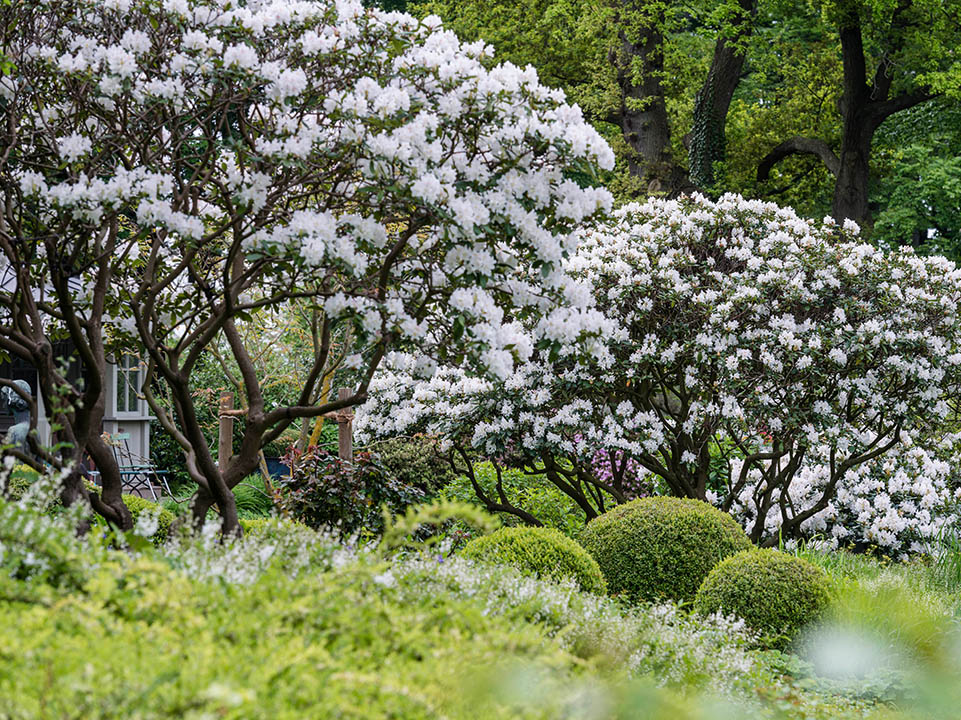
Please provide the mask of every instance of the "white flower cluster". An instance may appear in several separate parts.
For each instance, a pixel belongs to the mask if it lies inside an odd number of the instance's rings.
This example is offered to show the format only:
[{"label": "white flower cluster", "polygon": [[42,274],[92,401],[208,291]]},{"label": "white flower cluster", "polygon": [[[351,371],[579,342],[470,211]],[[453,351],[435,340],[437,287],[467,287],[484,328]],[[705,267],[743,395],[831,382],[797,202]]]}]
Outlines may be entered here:
[{"label": "white flower cluster", "polygon": [[264,525],[239,537],[221,537],[219,522],[206,523],[201,533],[182,529],[157,549],[173,567],[190,577],[200,579],[217,579],[224,582],[239,584],[250,584],[257,581],[269,569],[278,569],[293,578],[303,573],[327,569],[354,559],[356,553],[338,545],[333,537],[312,530],[302,525],[277,518],[264,520]]},{"label": "white flower cluster", "polygon": [[[925,445],[916,445],[909,439],[898,449],[849,470],[828,504],[801,524],[802,534],[830,548],[876,546],[895,556],[905,557],[922,553],[935,553],[942,536],[956,530],[961,519],[961,481],[956,461],[961,453],[961,434],[950,434],[939,442],[929,439]],[[830,478],[830,447],[820,446],[800,468],[790,486],[788,507],[791,514],[812,507],[821,497]],[[748,528],[754,526],[758,514],[756,497],[764,494],[765,482],[761,472],[754,471],[754,479],[739,494],[731,506],[731,513]],[[777,536],[783,520],[781,506],[769,507],[763,522],[766,536]],[[739,463],[735,460],[732,473],[739,471]]]},{"label": "white flower cluster", "polygon": [[[580,312],[600,314],[603,332],[586,353],[535,354],[502,382],[479,381],[463,369],[442,368],[426,380],[411,370],[413,359],[403,359],[372,386],[372,398],[359,420],[363,431],[390,434],[419,426],[492,456],[520,453],[530,458],[545,452],[573,460],[584,453],[573,440],[580,432],[592,448],[620,449],[661,479],[671,493],[712,500],[742,518],[757,541],[783,530],[789,536],[820,532],[899,550],[915,550],[953,519],[955,481],[932,432],[948,418],[948,399],[957,393],[961,360],[961,272],[945,258],[916,256],[909,250],[887,253],[857,240],[855,227],[803,220],[788,209],[727,195],[715,203],[698,196],[676,201],[655,200],[619,209],[605,226],[583,232],[577,252],[566,264],[567,273],[593,296],[579,299]],[[725,457],[736,460],[712,487],[708,483]]]},{"label": "white flower cluster", "polygon": [[[552,392],[556,369],[545,363],[522,363],[502,382],[473,376],[459,368],[441,367],[432,372],[411,355],[393,354],[386,361],[370,385],[370,401],[359,409],[354,426],[358,441],[367,442],[380,437],[421,432],[439,435],[447,447],[452,443],[474,448],[494,457],[517,453],[535,457],[545,448],[560,456],[592,458],[598,447],[618,448],[623,441],[623,429],[615,424],[611,415],[590,401],[572,396],[564,403]],[[573,372],[566,380],[573,386],[587,378]]]},{"label": "white flower cluster", "polygon": [[[576,245],[575,229],[611,208],[611,195],[604,189],[580,187],[565,176],[572,167],[587,172],[613,166],[612,150],[560,92],[540,85],[534,69],[489,63],[490,48],[481,43],[463,44],[435,19],[365,9],[358,0],[274,0],[238,4],[228,0],[126,1],[79,0],[65,18],[56,3],[39,1],[25,19],[16,67],[4,91],[9,108],[21,118],[7,173],[19,197],[36,210],[30,223],[37,238],[54,226],[64,241],[95,246],[105,235],[117,244],[112,324],[130,333],[134,323],[124,319],[124,293],[135,296],[147,261],[153,277],[171,276],[156,292],[150,330],[157,337],[180,338],[182,318],[229,292],[217,262],[227,244],[243,251],[253,267],[239,293],[277,289],[319,295],[335,318],[355,321],[357,333],[372,344],[398,338],[449,349],[453,341],[469,347],[474,356],[502,378],[531,351],[510,319],[511,309],[530,303],[549,309],[573,295],[560,264]],[[571,342],[591,326],[560,314],[542,328],[552,342]],[[135,232],[109,234],[120,216],[135,219]],[[64,249],[64,254],[84,258],[97,251]],[[192,261],[203,256],[202,279]],[[186,288],[175,275],[191,278]]]}]

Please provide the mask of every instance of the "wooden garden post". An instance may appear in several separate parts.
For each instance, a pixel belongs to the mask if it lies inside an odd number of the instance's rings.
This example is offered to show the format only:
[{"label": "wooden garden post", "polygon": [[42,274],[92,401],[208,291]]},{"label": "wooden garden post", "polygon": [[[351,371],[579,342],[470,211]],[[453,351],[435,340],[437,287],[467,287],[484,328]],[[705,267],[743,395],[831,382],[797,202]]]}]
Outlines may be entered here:
[{"label": "wooden garden post", "polygon": [[[353,456],[352,443],[352,426],[353,412],[348,408],[340,409],[336,414],[336,419],[338,423],[339,457],[342,461],[351,461]],[[338,400],[345,400],[351,397],[352,391],[347,388],[340,388],[338,391]]]},{"label": "wooden garden post", "polygon": [[234,393],[225,393],[220,396],[219,415],[218,461],[218,470],[223,474],[229,462],[232,452],[234,413]]}]

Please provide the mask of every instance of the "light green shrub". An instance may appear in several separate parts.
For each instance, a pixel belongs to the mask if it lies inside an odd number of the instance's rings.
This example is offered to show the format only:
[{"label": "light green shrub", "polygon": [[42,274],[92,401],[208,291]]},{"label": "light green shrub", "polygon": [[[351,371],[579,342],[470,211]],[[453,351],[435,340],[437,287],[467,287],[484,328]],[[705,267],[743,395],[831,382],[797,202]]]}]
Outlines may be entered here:
[{"label": "light green shrub", "polygon": [[14,466],[10,472],[4,492],[5,497],[10,500],[19,500],[27,489],[32,484],[39,478],[39,474],[26,464],[20,463]]},{"label": "light green shrub", "polygon": [[695,606],[702,615],[718,612],[739,616],[752,628],[762,634],[764,645],[781,646],[791,639],[805,626],[821,617],[829,603],[828,578],[822,569],[800,558],[786,554],[774,549],[752,549],[735,554],[718,564],[707,576],[696,595]]},{"label": "light green shrub", "polygon": [[607,590],[605,580],[595,560],[578,544],[555,529],[532,527],[513,527],[499,529],[492,534],[472,539],[460,553],[467,558],[490,563],[512,565],[525,573],[541,577],[572,577],[583,591],[601,594]]},{"label": "light green shrub", "polygon": [[596,560],[607,581],[609,591],[633,602],[668,599],[684,601],[693,599],[702,581],[718,562],[736,552],[750,548],[751,544],[741,527],[728,515],[701,501],[666,497],[641,498],[619,506],[591,521],[580,536],[581,543]]},{"label": "light green shrub", "polygon": [[122,498],[125,504],[130,511],[135,526],[140,515],[145,511],[158,512],[158,529],[150,539],[155,544],[161,544],[167,540],[170,528],[176,517],[168,510],[159,504],[137,496],[124,494]]},{"label": "light green shrub", "polygon": [[561,717],[583,717],[585,690],[590,682],[592,704],[611,708],[606,717],[635,717],[640,710],[650,720],[694,720],[694,703],[645,684],[616,683],[620,677],[587,676],[584,667],[536,624],[519,622],[487,612],[482,599],[459,599],[448,593],[414,596],[382,566],[352,561],[335,570],[293,578],[274,572],[253,583],[225,587],[224,583],[192,580],[152,557],[115,558],[100,567],[86,592],[76,592],[46,606],[0,601],[5,621],[0,626],[0,642],[9,671],[0,673],[0,705],[4,718],[81,717],[91,720],[211,718],[298,720],[305,718],[424,720],[443,717],[453,720],[548,720]]},{"label": "light green shrub", "polygon": [[263,531],[266,527],[270,519],[266,517],[256,517],[254,518],[246,517],[239,518],[239,523],[244,533],[255,533]]}]

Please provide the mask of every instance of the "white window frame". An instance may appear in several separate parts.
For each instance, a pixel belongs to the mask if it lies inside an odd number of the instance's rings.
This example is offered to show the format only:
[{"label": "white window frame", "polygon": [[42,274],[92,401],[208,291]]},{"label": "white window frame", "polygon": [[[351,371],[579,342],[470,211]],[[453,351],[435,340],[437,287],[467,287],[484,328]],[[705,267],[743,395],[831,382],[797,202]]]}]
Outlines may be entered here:
[{"label": "white window frame", "polygon": [[[113,401],[115,418],[140,418],[144,416],[146,400],[140,395],[140,385],[144,368],[143,364],[138,356],[133,354],[122,354],[113,366]],[[126,407],[122,411],[120,407],[121,387],[124,392],[125,406],[132,396],[135,400],[133,409]],[[131,385],[130,376],[136,372],[135,384]]]}]

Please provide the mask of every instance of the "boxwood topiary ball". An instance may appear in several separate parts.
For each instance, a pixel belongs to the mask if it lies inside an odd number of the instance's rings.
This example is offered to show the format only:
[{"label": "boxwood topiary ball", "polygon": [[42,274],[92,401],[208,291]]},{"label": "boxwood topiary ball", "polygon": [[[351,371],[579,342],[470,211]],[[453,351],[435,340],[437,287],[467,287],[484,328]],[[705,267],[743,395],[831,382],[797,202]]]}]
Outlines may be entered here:
[{"label": "boxwood topiary ball", "polygon": [[476,538],[468,542],[460,554],[466,558],[491,563],[511,565],[525,573],[542,577],[572,577],[581,589],[588,592],[603,594],[606,589],[606,583],[600,569],[594,559],[576,542],[555,529],[539,527],[512,527],[500,529],[489,535]]},{"label": "boxwood topiary ball", "polygon": [[652,496],[625,503],[590,521],[580,537],[581,543],[596,560],[607,581],[610,592],[633,602],[670,599],[677,601],[691,600],[705,577],[718,562],[737,552],[753,547],[742,528],[728,515],[699,500]]},{"label": "boxwood topiary ball", "polygon": [[799,630],[822,615],[829,601],[828,580],[823,570],[802,559],[771,549],[755,549],[736,554],[717,565],[704,581],[696,596],[695,607],[700,613],[707,614],[718,611],[740,617],[752,628],[760,633],[764,644],[774,646],[783,645],[796,635]]}]

